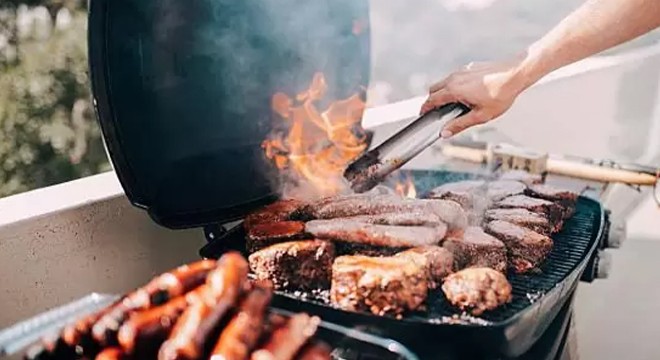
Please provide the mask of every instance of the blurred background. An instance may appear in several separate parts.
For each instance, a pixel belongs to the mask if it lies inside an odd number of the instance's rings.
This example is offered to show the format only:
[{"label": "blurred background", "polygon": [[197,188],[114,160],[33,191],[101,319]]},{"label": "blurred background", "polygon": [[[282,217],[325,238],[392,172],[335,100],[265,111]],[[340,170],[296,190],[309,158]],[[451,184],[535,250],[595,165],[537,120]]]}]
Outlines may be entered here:
[{"label": "blurred background", "polygon": [[[0,197],[110,170],[91,107],[86,58],[86,0],[0,0]],[[385,104],[424,94],[429,84],[468,62],[501,58],[513,55],[540,36],[578,5],[583,0],[447,0],[375,1],[371,2],[372,52],[373,60],[369,99],[370,106]],[[659,37],[656,32],[608,52],[614,53],[656,42]]]}]

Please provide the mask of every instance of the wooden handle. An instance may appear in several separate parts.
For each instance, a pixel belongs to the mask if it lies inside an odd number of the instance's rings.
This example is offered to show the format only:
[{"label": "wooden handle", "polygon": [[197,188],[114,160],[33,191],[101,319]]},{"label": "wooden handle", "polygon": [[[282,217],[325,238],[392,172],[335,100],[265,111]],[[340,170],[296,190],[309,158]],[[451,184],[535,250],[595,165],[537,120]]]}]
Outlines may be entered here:
[{"label": "wooden handle", "polygon": [[631,171],[579,163],[565,160],[553,159],[549,159],[547,165],[547,171],[551,173],[573,177],[589,180],[604,182],[623,183],[635,185],[645,185],[652,186],[656,184],[657,178],[653,175]]},{"label": "wooden handle", "polygon": [[[602,182],[624,183],[635,185],[655,186],[657,179],[654,175],[632,171],[605,167],[566,160],[549,158],[547,162],[547,171],[550,173],[583,179]],[[448,157],[454,158],[476,163],[486,163],[488,156],[487,151],[485,150],[452,145],[443,145],[442,150],[442,154]]]}]

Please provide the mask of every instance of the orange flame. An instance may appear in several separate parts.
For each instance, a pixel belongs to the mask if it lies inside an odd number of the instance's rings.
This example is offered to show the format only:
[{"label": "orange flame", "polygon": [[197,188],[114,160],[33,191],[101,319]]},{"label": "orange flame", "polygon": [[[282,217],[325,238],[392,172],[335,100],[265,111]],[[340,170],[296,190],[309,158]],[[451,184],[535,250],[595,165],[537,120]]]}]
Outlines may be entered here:
[{"label": "orange flame", "polygon": [[408,174],[404,179],[397,180],[394,184],[394,189],[397,194],[409,198],[417,198],[417,193],[415,185],[412,176]]},{"label": "orange flame", "polygon": [[[343,172],[347,165],[364,152],[367,147],[367,137],[360,123],[365,104],[358,94],[333,102],[323,111],[319,111],[317,103],[325,96],[328,87],[323,73],[316,73],[308,89],[296,95],[295,100],[281,92],[274,94],[271,101],[272,108],[283,120],[288,122],[287,130],[272,133],[262,144],[267,157],[293,181],[315,192],[314,196],[331,196],[340,193],[346,186],[343,177]],[[291,196],[296,194],[285,194],[285,196]]]}]

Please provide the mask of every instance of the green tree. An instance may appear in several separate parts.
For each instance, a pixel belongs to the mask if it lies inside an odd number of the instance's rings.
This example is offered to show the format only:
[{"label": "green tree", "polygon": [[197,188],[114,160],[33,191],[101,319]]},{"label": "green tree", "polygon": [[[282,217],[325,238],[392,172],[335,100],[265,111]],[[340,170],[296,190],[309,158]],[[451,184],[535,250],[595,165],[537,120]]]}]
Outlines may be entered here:
[{"label": "green tree", "polygon": [[86,41],[86,2],[77,0],[11,0],[0,5],[0,196],[7,195],[94,174],[109,168],[98,127],[90,103],[89,80],[87,74]]}]

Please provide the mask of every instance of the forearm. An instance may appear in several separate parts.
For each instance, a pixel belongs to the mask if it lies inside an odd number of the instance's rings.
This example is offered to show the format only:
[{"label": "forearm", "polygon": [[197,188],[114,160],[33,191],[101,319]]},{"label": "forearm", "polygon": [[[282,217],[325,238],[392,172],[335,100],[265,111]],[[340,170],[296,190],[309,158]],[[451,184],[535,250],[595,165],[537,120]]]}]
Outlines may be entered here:
[{"label": "forearm", "polygon": [[642,35],[660,26],[660,0],[586,0],[588,1],[571,14],[542,38],[530,46],[521,59],[520,65],[517,69],[520,88],[524,89],[552,71]]}]

